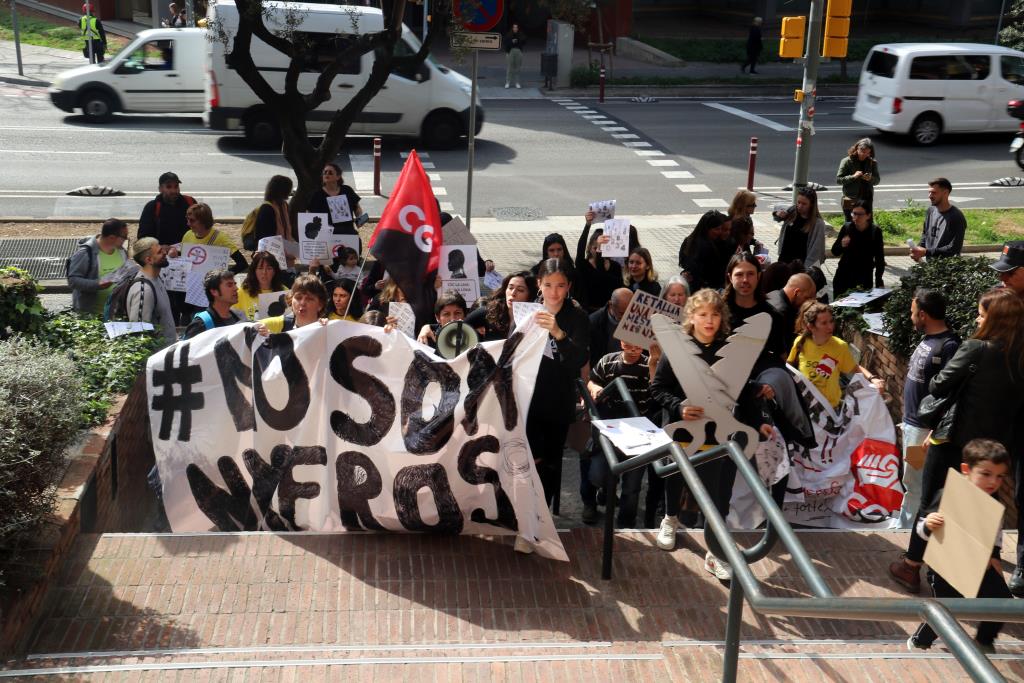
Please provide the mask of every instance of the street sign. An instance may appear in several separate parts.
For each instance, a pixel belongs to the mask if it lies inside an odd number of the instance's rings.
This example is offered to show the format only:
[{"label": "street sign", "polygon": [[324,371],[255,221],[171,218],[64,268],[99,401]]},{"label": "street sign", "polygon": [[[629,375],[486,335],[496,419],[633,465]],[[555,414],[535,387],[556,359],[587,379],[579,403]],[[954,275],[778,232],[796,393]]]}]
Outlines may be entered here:
[{"label": "street sign", "polygon": [[500,21],[504,12],[504,0],[456,0],[453,4],[453,11],[456,19],[466,30],[477,32],[488,31],[494,28]]},{"label": "street sign", "polygon": [[452,48],[478,49],[485,50],[501,50],[501,34],[497,33],[457,32],[453,32],[450,36],[450,44]]}]

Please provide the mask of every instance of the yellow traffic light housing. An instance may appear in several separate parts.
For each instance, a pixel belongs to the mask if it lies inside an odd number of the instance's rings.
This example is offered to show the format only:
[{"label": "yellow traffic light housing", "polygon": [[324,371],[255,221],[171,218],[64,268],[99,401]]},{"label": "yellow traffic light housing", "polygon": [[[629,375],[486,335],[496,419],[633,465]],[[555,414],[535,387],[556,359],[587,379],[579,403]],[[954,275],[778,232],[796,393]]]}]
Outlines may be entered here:
[{"label": "yellow traffic light housing", "polygon": [[804,55],[806,16],[797,16],[782,18],[781,36],[779,47],[779,56],[783,58],[794,59],[802,58]]},{"label": "yellow traffic light housing", "polygon": [[824,39],[821,53],[823,57],[832,58],[846,58],[848,49],[848,38],[850,27],[850,19],[852,11],[852,0],[829,0],[826,13]]}]

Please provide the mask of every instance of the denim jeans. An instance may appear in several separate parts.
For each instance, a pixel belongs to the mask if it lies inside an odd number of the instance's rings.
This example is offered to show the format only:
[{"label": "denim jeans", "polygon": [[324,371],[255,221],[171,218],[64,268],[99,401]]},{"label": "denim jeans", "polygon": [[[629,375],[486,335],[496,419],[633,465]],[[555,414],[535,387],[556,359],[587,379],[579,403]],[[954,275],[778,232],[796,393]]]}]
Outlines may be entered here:
[{"label": "denim jeans", "polygon": [[920,445],[930,430],[905,423],[902,423],[903,445],[903,470],[901,479],[905,492],[899,515],[899,529],[911,529],[917,512],[921,502],[922,470],[909,465],[906,460],[908,446]]}]

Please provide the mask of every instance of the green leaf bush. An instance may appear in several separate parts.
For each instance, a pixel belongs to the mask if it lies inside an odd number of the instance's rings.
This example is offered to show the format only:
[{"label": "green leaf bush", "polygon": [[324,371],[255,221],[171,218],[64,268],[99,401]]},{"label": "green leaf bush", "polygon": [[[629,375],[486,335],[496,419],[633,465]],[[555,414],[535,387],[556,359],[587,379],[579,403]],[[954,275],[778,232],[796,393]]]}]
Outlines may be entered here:
[{"label": "green leaf bush", "polygon": [[17,267],[2,267],[0,271],[0,339],[6,339],[17,333],[34,333],[40,329],[44,320],[44,309],[38,297],[39,287],[29,273]]},{"label": "green leaf bush", "polygon": [[915,291],[919,288],[935,289],[942,292],[947,300],[947,321],[950,328],[965,338],[973,334],[977,312],[977,299],[983,292],[1000,283],[996,274],[989,266],[990,260],[983,258],[952,257],[916,264],[893,291],[884,307],[884,326],[889,335],[889,346],[894,352],[909,357],[922,337],[913,327],[909,318],[910,305]]}]

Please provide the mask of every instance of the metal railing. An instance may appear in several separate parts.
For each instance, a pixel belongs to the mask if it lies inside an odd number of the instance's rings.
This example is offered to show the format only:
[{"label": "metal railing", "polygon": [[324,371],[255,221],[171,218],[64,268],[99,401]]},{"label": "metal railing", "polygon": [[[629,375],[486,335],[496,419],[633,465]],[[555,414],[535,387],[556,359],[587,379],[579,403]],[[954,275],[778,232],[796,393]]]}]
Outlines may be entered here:
[{"label": "metal railing", "polygon": [[[736,680],[743,606],[745,599],[754,611],[765,615],[836,619],[866,620],[920,618],[930,624],[972,679],[985,683],[1005,680],[956,619],[1024,622],[1024,601],[996,599],[932,598],[847,598],[834,596],[742,449],[733,440],[690,457],[674,442],[641,455],[620,459],[610,440],[595,429],[594,437],[608,463],[609,471],[606,483],[606,513],[601,579],[610,579],[614,536],[614,511],[618,478],[625,472],[654,463],[655,473],[663,477],[681,473],[706,520],[705,532],[714,534],[733,572],[729,594],[722,680],[731,683]],[[700,479],[695,467],[722,457],[731,458],[767,517],[763,535],[757,543],[745,549],[739,547]],[[766,557],[778,540],[782,541],[813,597],[787,598],[765,596],[749,565]],[[604,390],[617,392],[631,416],[639,417],[640,413],[623,380],[617,379]],[[600,419],[595,404],[579,379],[582,396],[592,419]]]}]

